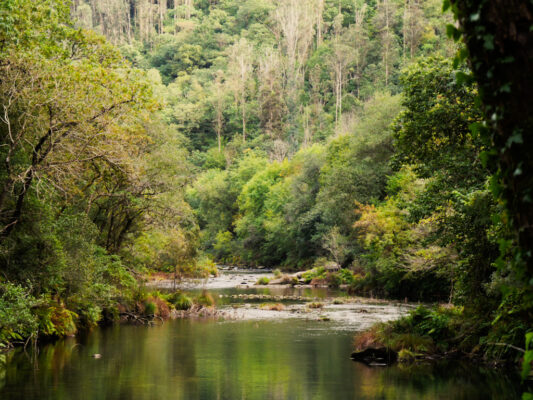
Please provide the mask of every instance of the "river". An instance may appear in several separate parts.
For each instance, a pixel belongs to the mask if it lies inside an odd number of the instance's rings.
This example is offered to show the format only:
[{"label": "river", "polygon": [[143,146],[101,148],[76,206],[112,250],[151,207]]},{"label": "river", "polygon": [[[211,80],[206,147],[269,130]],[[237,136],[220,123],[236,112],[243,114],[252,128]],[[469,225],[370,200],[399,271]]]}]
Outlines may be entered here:
[{"label": "river", "polygon": [[[353,332],[377,320],[395,319],[408,309],[409,305],[378,302],[361,303],[348,300],[333,305],[326,290],[253,288],[246,285],[217,287],[211,282],[210,287],[227,317],[223,319],[190,319],[169,321],[154,327],[123,325],[98,329],[88,334],[62,340],[41,347],[38,356],[27,355],[21,348],[9,354],[5,367],[0,368],[0,399],[49,400],[121,399],[128,400],[171,399],[387,399],[520,399],[519,377],[514,373],[505,374],[487,367],[453,361],[413,365],[396,365],[389,367],[370,367],[351,361],[349,357]],[[260,310],[261,296],[277,296],[287,307],[282,311]],[[301,295],[322,301],[325,306],[319,310],[308,310],[298,299]],[[96,353],[102,354],[101,358],[91,357]]]}]

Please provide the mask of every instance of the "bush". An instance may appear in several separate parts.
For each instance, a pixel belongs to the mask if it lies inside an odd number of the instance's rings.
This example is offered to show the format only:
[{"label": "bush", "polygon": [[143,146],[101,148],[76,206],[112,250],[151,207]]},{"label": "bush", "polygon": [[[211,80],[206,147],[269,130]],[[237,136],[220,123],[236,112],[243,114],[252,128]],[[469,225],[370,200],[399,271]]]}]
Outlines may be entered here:
[{"label": "bush", "polygon": [[419,306],[407,315],[396,321],[378,324],[366,331],[357,335],[355,339],[356,348],[360,349],[366,345],[373,345],[377,344],[384,345],[396,351],[406,350],[411,353],[431,353],[437,351],[444,352],[457,343],[451,343],[451,338],[458,337],[462,322],[462,308],[447,308],[441,307],[434,309]]},{"label": "bush", "polygon": [[326,276],[326,280],[329,287],[334,288],[338,288],[342,283],[342,279],[340,275],[336,273],[328,273]]},{"label": "bush", "polygon": [[80,327],[88,328],[92,328],[98,325],[98,323],[102,318],[102,310],[99,306],[91,304],[86,304],[76,309],[79,319]]},{"label": "bush", "polygon": [[9,283],[0,284],[0,344],[8,342],[12,340],[20,340],[25,337],[28,337],[37,331],[38,324],[36,316],[31,313],[31,308],[37,304],[37,300],[22,286]]},{"label": "bush", "polygon": [[339,271],[339,275],[341,279],[342,284],[352,284],[355,280],[355,276],[353,272],[351,270],[343,268]]},{"label": "bush", "polygon": [[319,267],[317,268],[313,268],[313,269],[302,274],[302,278],[304,282],[308,284],[314,279],[320,280],[325,279],[327,274],[325,268],[323,267]]}]

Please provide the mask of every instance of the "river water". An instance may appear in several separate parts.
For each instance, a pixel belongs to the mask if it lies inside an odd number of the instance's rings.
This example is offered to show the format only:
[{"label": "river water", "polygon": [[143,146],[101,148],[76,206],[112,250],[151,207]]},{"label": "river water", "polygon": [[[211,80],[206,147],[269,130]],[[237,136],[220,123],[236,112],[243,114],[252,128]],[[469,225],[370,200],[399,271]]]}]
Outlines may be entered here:
[{"label": "river water", "polygon": [[[519,399],[521,392],[517,375],[513,373],[506,374],[489,368],[452,361],[410,366],[369,367],[349,360],[353,332],[374,319],[381,320],[396,318],[406,311],[406,306],[396,304],[347,302],[333,305],[324,291],[307,292],[307,296],[319,298],[325,305],[324,309],[309,311],[295,299],[302,291],[292,292],[293,298],[285,301],[286,311],[260,311],[256,299],[245,298],[253,294],[283,296],[269,289],[212,287],[215,296],[228,317],[224,319],[196,319],[176,320],[152,327],[124,325],[98,329],[86,335],[62,340],[41,347],[37,357],[19,350],[9,355],[5,366],[0,368],[0,399],[49,400],[121,399],[128,400],[171,399],[363,399]],[[98,359],[91,356],[96,353],[103,355]]]}]

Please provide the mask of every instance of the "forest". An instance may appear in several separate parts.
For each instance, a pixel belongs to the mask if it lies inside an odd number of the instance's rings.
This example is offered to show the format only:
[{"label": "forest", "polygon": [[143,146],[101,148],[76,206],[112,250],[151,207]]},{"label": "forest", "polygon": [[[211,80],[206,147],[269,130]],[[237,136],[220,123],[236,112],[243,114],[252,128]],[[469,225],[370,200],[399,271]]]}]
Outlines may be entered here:
[{"label": "forest", "polygon": [[[491,20],[506,1],[438,0],[73,0],[0,0],[0,346],[6,347],[38,337],[59,337],[119,319],[119,314],[153,297],[141,282],[153,272],[171,273],[180,278],[216,275],[216,265],[277,268],[289,272],[313,270],[331,285],[348,285],[351,294],[446,305],[439,308],[420,310],[398,323],[379,328],[375,335],[399,335],[407,331],[433,340],[437,346],[492,360],[522,361],[526,377],[533,359],[533,304],[531,139],[531,54],[506,44],[505,21],[515,20],[518,31],[533,24],[531,5],[514,2],[500,22]],[[341,273],[324,275],[324,265],[335,262]],[[530,29],[523,34],[532,46]]]}]

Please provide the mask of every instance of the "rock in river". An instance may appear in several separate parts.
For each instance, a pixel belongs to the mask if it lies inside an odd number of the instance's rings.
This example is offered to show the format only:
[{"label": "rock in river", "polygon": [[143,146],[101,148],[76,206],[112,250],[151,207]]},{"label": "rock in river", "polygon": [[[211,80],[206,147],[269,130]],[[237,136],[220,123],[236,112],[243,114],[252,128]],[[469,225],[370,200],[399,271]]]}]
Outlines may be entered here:
[{"label": "rock in river", "polygon": [[351,354],[351,358],[355,361],[363,362],[368,365],[374,366],[385,365],[389,365],[397,361],[398,356],[396,352],[385,347],[369,347],[361,351],[356,351]]}]

